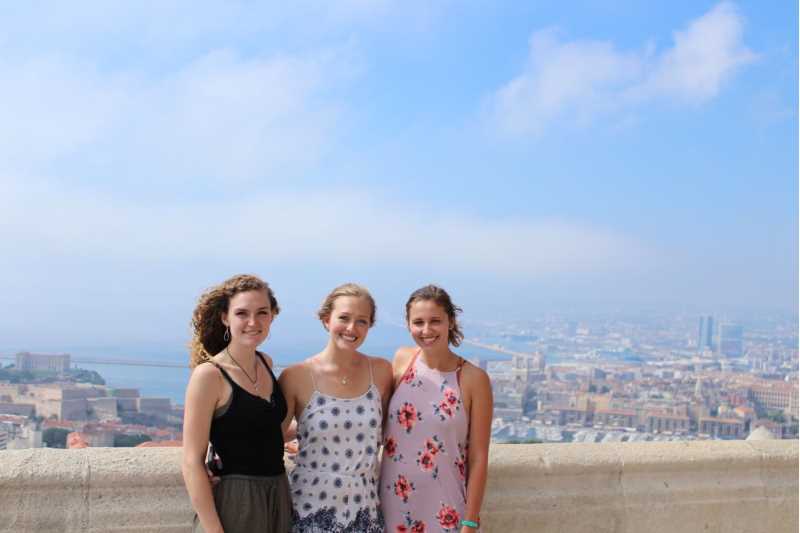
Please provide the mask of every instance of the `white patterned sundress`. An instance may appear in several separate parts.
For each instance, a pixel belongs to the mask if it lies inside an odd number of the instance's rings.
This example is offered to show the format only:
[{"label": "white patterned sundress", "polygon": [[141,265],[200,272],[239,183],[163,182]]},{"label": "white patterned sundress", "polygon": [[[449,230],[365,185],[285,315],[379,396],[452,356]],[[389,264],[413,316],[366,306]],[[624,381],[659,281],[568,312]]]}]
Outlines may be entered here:
[{"label": "white patterned sundress", "polygon": [[382,411],[380,394],[374,383],[370,361],[370,385],[366,392],[356,398],[341,398],[319,392],[314,381],[314,392],[298,420],[297,431],[299,449],[295,459],[296,466],[290,476],[294,514],[293,533],[384,533],[384,522],[380,511],[377,481],[378,477],[378,451],[382,436]]}]

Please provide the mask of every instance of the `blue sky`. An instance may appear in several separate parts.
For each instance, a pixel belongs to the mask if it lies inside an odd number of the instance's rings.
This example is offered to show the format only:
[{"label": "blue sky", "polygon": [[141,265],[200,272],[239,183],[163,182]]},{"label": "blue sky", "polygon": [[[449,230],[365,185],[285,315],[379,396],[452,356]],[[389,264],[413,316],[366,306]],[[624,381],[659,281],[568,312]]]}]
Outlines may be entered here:
[{"label": "blue sky", "polygon": [[256,272],[274,284],[286,313],[286,331],[304,331],[319,300],[334,286],[350,279],[370,286],[387,318],[399,318],[407,293],[430,280],[445,285],[474,319],[510,319],[541,311],[655,308],[710,312],[729,309],[796,311],[798,288],[797,2],[659,2],[586,0],[571,2],[409,2],[349,0],[284,3],[226,2],[103,2],[10,4],[0,7],[0,248],[0,288],[5,300],[0,346],[32,348],[79,342],[108,344],[183,340],[193,302],[202,289],[236,272]]}]

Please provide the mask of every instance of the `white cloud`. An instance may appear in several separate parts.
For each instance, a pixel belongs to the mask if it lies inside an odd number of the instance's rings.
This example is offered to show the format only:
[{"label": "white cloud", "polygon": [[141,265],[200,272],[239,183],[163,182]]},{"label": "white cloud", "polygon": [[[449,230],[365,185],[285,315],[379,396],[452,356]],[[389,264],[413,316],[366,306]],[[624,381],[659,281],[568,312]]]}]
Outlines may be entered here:
[{"label": "white cloud", "polygon": [[528,61],[522,73],[501,87],[489,98],[488,111],[491,122],[502,132],[512,135],[539,135],[558,118],[574,123],[584,123],[598,116],[628,111],[646,103],[660,100],[684,103],[701,103],[715,97],[727,81],[742,67],[755,60],[756,56],[743,43],[743,19],[732,4],[723,2],[690,23],[686,29],[674,33],[672,46],[658,54],[650,44],[633,51],[621,51],[608,41],[559,41],[557,32],[552,29],[537,32],[531,37]]},{"label": "white cloud", "polygon": [[[339,50],[324,50],[311,55],[244,58],[227,49],[209,52],[181,66],[177,71],[159,76],[133,71],[108,73],[69,58],[57,56],[14,62],[0,62],[0,100],[7,104],[0,108],[0,169],[10,172],[32,174],[58,169],[53,173],[63,177],[111,177],[149,182],[201,178],[245,181],[279,174],[284,177],[314,164],[322,152],[329,149],[343,105],[327,93],[349,80],[357,70],[353,56],[347,48]],[[78,161],[73,169],[69,162]]]},{"label": "white cloud", "polygon": [[413,267],[423,257],[427,265],[455,271],[497,274],[514,279],[534,279],[553,274],[620,272],[654,262],[656,252],[634,239],[612,230],[568,221],[550,220],[515,220],[466,217],[439,209],[399,205],[381,196],[361,190],[294,190],[254,192],[248,199],[228,202],[189,203],[182,206],[146,206],[90,191],[62,188],[46,182],[22,184],[9,180],[4,186],[9,193],[0,198],[0,253],[10,259],[6,266],[14,269],[17,258],[27,257],[56,258],[67,255],[122,259],[131,264],[164,261],[193,262],[213,255],[282,264],[365,264]]}]

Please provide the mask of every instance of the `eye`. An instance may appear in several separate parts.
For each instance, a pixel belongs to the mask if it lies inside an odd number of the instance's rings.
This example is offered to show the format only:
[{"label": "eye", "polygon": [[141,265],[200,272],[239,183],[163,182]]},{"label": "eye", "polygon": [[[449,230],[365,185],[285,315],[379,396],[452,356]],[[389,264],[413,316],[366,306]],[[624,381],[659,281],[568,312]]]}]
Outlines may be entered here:
[{"label": "eye", "polygon": [[367,325],[367,321],[363,319],[361,319],[356,322],[360,325]]}]

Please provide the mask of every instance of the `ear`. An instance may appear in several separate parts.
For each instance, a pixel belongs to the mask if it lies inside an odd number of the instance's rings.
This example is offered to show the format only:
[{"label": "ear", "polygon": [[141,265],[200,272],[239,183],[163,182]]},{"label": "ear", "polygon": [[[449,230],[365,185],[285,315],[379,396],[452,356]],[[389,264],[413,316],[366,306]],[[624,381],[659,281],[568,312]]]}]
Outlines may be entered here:
[{"label": "ear", "polygon": [[226,315],[226,313],[220,313],[220,318],[222,323],[227,327],[229,326]]}]

